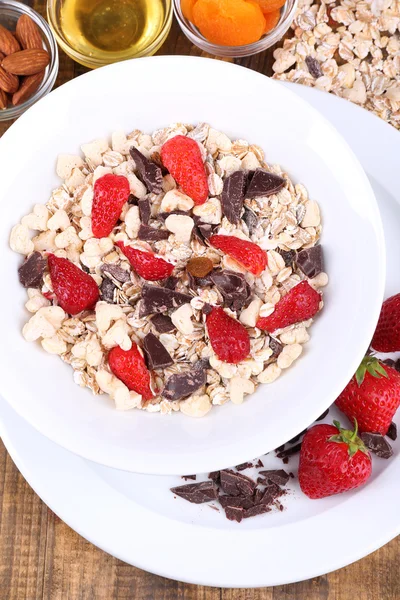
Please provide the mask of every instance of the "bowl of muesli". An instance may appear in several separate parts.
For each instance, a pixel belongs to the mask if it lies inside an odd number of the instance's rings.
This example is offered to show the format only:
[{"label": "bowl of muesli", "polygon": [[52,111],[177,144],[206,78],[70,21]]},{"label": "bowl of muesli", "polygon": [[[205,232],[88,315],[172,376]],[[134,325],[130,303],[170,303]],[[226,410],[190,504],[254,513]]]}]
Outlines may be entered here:
[{"label": "bowl of muesli", "polygon": [[189,57],[160,57],[121,63],[84,75],[53,92],[18,120],[0,141],[3,258],[1,262],[3,326],[1,395],[40,432],[77,454],[112,467],[147,473],[191,473],[217,469],[248,460],[279,446],[308,425],[332,403],[350,379],[369,344],[379,314],[384,284],[384,245],[380,217],[371,187],[357,160],[341,137],[313,108],[276,82],[236,65]]}]

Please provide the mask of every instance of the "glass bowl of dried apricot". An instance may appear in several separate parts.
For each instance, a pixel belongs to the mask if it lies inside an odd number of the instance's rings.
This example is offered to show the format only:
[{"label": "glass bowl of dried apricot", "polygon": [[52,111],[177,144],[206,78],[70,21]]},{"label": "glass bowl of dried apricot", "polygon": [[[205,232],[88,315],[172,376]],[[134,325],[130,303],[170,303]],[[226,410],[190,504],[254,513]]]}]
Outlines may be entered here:
[{"label": "glass bowl of dried apricot", "polygon": [[280,40],[289,28],[294,18],[298,0],[174,0],[174,12],[183,32],[190,41],[207,53],[225,57],[243,57],[258,53],[273,45]]}]

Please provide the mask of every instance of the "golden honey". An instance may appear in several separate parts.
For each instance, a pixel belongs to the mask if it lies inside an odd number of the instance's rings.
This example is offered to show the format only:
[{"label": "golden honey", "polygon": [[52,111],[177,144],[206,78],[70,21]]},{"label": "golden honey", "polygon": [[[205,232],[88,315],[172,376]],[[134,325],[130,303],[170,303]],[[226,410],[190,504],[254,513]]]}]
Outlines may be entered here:
[{"label": "golden honey", "polygon": [[61,5],[60,12],[60,28],[66,39],[73,49],[88,57],[111,62],[122,60],[133,55],[141,55],[156,39],[164,27],[166,0],[64,0]]}]

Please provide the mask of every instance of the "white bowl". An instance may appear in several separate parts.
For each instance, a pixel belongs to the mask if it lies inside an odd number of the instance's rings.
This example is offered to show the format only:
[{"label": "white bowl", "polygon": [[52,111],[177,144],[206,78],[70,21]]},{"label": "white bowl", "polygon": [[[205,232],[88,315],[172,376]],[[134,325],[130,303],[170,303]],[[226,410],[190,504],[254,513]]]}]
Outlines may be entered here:
[{"label": "white bowl", "polygon": [[[47,437],[81,456],[115,468],[154,474],[181,474],[214,470],[240,463],[278,447],[308,425],[332,403],[350,379],[369,344],[377,320],[383,296],[385,255],[381,221],[375,198],[360,164],[336,130],[312,107],[278,83],[252,71],[231,64],[192,57],[157,57],[119,63],[87,74],[62,86],[29,110],[9,130],[0,141],[0,194],[1,212],[0,235],[3,252],[0,264],[2,331],[0,392],[18,413]],[[127,131],[137,128],[148,131],[175,121],[194,123],[205,121],[234,137],[244,138],[264,147],[269,162],[281,164],[295,180],[303,182],[322,208],[324,227],[322,238],[330,281],[325,294],[325,308],[312,327],[312,337],[300,361],[271,386],[263,385],[242,405],[217,407],[200,421],[176,413],[170,417],[136,411],[119,413],[107,396],[97,397],[73,384],[71,368],[21,337],[21,327],[27,319],[23,305],[27,294],[18,283],[17,272],[21,259],[8,248],[9,229],[37,202],[46,202],[52,189],[60,184],[55,174],[55,159],[59,152],[78,153],[80,144],[122,128]]]}]

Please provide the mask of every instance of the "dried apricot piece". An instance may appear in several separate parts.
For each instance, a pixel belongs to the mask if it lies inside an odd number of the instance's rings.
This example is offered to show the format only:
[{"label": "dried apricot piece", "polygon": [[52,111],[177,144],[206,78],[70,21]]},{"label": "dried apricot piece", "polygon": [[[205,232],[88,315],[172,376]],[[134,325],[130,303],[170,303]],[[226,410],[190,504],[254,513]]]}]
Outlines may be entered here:
[{"label": "dried apricot piece", "polygon": [[245,45],[258,41],[264,33],[265,23],[265,19],[259,6],[255,3],[244,0],[197,0],[193,8],[194,23],[198,28],[204,37],[211,42],[219,45],[234,46]]},{"label": "dried apricot piece", "polygon": [[281,14],[280,9],[267,13],[264,13],[265,21],[266,23],[264,33],[267,33],[274,29],[278,23],[280,19]]},{"label": "dried apricot piece", "polygon": [[266,12],[267,13],[273,12],[280,8],[285,4],[286,0],[251,0],[257,2],[265,16],[266,16]]},{"label": "dried apricot piece", "polygon": [[202,278],[207,276],[213,269],[213,262],[209,258],[205,257],[194,257],[188,261],[187,266],[187,271],[193,276]]},{"label": "dried apricot piece", "polygon": [[181,0],[181,8],[183,16],[191,22],[194,22],[193,11],[194,6],[197,1],[198,0]]}]

